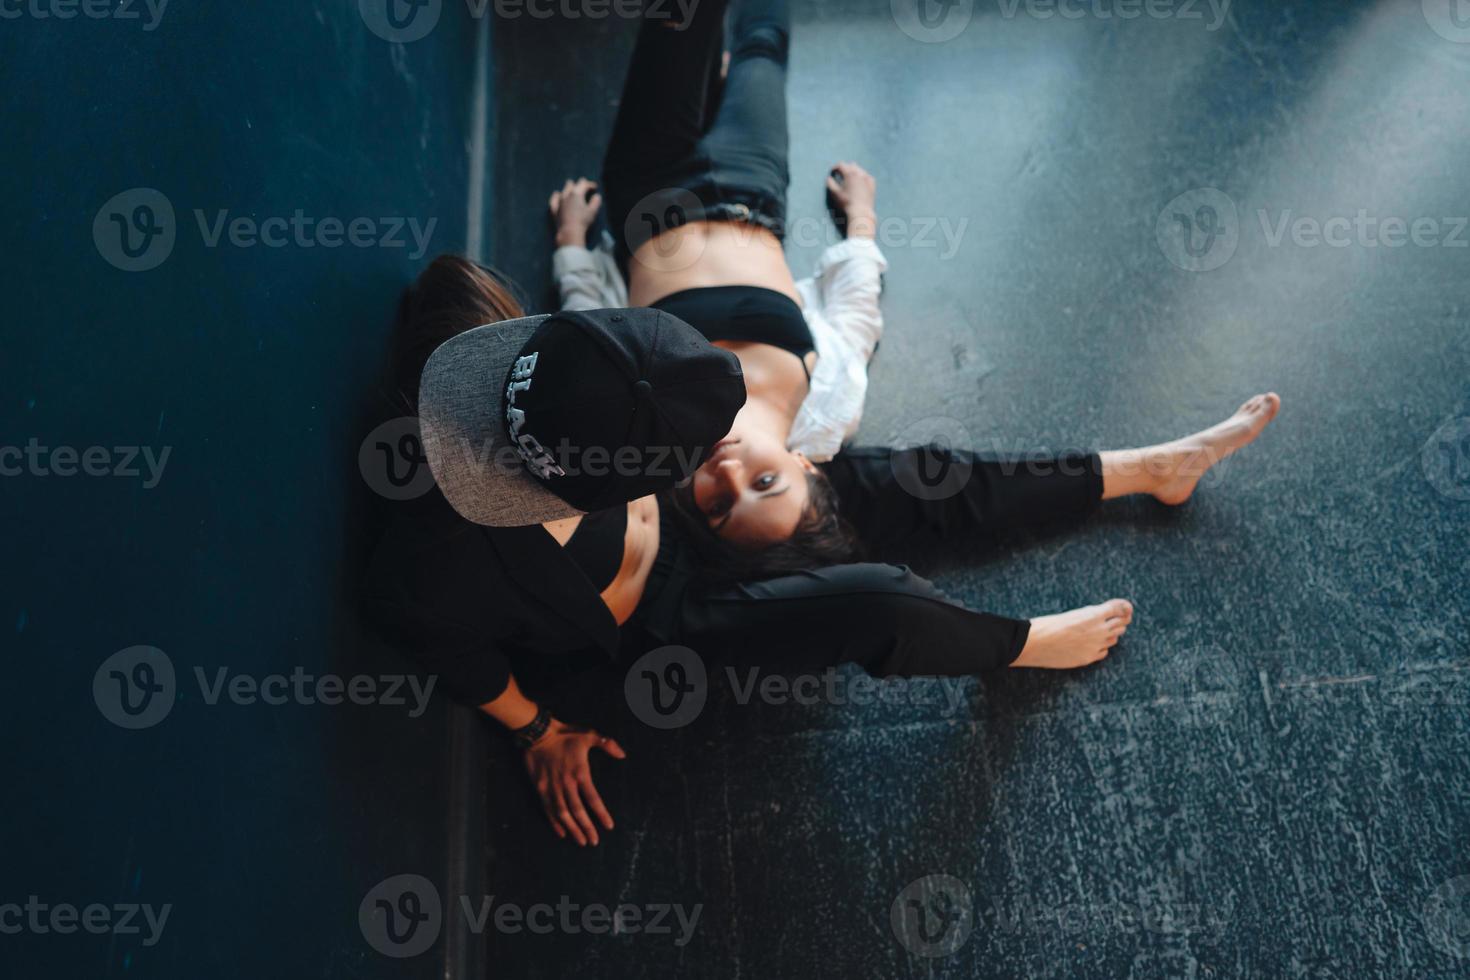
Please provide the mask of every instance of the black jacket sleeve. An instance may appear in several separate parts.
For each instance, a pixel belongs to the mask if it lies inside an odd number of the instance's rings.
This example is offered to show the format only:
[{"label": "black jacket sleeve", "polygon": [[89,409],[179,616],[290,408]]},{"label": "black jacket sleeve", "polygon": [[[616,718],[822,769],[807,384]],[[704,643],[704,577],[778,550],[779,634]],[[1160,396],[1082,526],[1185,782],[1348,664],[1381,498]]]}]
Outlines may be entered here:
[{"label": "black jacket sleeve", "polygon": [[509,662],[490,636],[466,623],[449,621],[401,597],[377,597],[369,595],[369,616],[396,648],[414,658],[429,675],[435,676],[456,699],[474,706],[482,705],[500,696],[507,688],[511,675]]},{"label": "black jacket sleeve", "polygon": [[457,699],[478,706],[495,699],[506,689],[511,675],[509,661],[500,646],[498,622],[487,597],[483,569],[496,567],[480,529],[466,521],[446,518],[430,503],[403,508],[405,512],[389,527],[372,554],[364,579],[362,599],[365,617],[399,650],[413,658]]}]

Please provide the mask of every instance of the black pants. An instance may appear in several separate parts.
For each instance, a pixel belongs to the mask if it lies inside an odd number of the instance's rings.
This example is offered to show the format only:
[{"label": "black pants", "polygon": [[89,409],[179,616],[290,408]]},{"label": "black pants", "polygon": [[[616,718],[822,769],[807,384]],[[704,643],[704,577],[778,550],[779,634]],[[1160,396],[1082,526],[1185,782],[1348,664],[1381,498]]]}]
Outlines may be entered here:
[{"label": "black pants", "polygon": [[700,0],[688,23],[674,27],[669,19],[644,17],[604,164],[602,181],[609,225],[624,259],[650,238],[692,220],[738,220],[759,224],[781,235],[784,227],[788,173],[788,138],[785,87],[790,18],[785,0],[740,0],[735,19],[728,76],[720,81],[726,0]]},{"label": "black pants", "polygon": [[[679,643],[717,662],[760,666],[780,672],[809,672],[854,662],[876,676],[961,676],[1008,665],[1019,655],[1029,634],[1029,621],[968,609],[903,565],[869,562],[840,565],[707,592],[692,584],[692,560],[682,546],[668,539],[678,533],[667,519],[650,589],[654,597],[640,607],[637,621],[647,634],[639,644]],[[1095,508],[1102,495],[1101,458],[1083,452],[1004,458],[934,447],[913,449],[849,448],[823,467],[837,491],[841,508],[876,557],[902,561],[909,546],[926,541],[947,543],[973,553],[1007,531],[1081,519]]]}]

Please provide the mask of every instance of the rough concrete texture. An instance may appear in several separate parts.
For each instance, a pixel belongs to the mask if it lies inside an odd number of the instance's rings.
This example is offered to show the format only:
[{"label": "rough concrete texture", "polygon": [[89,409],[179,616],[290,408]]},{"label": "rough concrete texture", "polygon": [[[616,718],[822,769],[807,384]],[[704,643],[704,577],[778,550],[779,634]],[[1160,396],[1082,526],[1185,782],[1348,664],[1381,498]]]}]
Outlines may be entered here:
[{"label": "rough concrete texture", "polygon": [[[698,721],[671,733],[643,727],[623,705],[619,672],[583,680],[585,716],[621,738],[631,758],[595,768],[619,827],[595,850],[557,841],[546,828],[515,758],[499,748],[491,763],[489,889],[502,901],[702,906],[690,942],[671,935],[487,934],[494,976],[972,977],[1462,976],[1470,971],[1470,762],[1466,565],[1470,532],[1470,231],[1470,50],[1439,3],[1234,3],[1219,24],[1209,5],[1169,5],[1170,16],[1037,16],[1038,6],[980,3],[954,39],[923,44],[897,28],[889,3],[800,3],[791,64],[793,268],[806,271],[827,239],[820,180],[833,160],[855,158],[878,176],[880,214],[891,217],[885,341],[874,366],[863,443],[912,442],[944,431],[983,449],[1118,447],[1159,441],[1215,423],[1255,391],[1277,390],[1285,406],[1266,436],[1213,473],[1186,508],[1122,501],[1074,531],[1014,540],[995,553],[914,553],[910,562],[971,605],[1027,616],[1124,595],[1139,609],[1126,641],[1099,667],[1067,675],[1012,672],[965,682],[953,710],[935,681],[918,687],[929,703],[743,705],[720,683]],[[549,272],[544,197],[563,176],[595,175],[633,35],[629,22],[497,22],[497,262],[541,295]],[[1310,225],[1338,217],[1333,244],[1313,243]],[[1192,255],[1183,248],[1178,214],[1192,222]]]}]

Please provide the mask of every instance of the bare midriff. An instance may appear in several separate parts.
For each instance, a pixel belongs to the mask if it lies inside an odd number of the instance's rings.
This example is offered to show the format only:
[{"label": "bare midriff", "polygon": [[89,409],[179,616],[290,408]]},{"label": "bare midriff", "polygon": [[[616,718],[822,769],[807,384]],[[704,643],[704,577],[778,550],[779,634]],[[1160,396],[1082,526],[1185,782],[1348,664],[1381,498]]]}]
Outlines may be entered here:
[{"label": "bare midriff", "polygon": [[632,615],[641,600],[659,548],[660,535],[658,504],[652,495],[631,502],[628,506],[628,520],[623,561],[617,576],[600,595],[619,625],[624,624]]},{"label": "bare midriff", "polygon": [[801,304],[781,243],[774,233],[757,225],[725,221],[694,221],[663,233],[639,246],[628,263],[630,306],[649,306],[668,296],[687,289],[740,285],[763,287],[782,293]]},{"label": "bare midriff", "polygon": [[[599,594],[619,625],[624,624],[632,615],[641,599],[658,552],[660,537],[658,505],[654,496],[645,496],[629,503],[622,561],[615,579]],[[553,521],[543,525],[559,545],[565,546],[582,519],[578,516]]]}]

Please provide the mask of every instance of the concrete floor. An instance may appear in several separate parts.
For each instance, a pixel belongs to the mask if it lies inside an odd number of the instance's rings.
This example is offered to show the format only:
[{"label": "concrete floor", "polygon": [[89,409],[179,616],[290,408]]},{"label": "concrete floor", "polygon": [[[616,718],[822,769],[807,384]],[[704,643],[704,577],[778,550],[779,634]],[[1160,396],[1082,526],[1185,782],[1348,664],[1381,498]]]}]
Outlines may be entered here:
[{"label": "concrete floor", "polygon": [[[1278,390],[1285,406],[1268,434],[1215,473],[1185,509],[1122,502],[1072,533],[1013,541],[992,555],[914,554],[912,564],[968,603],[1007,614],[1037,615],[1120,594],[1139,608],[1129,637],[1103,666],[1066,676],[1013,673],[966,682],[961,705],[741,705],[718,684],[701,719],[672,733],[642,727],[621,703],[619,674],[588,681],[579,696],[591,720],[620,737],[631,758],[595,770],[619,828],[591,851],[552,838],[509,751],[491,759],[488,890],[505,901],[701,905],[694,936],[488,934],[495,977],[1463,976],[1470,972],[1470,749],[1466,563],[1470,552],[1470,167],[1470,50],[1432,2],[1236,2],[1220,24],[1206,4],[1192,17],[1031,17],[1026,4],[976,4],[963,32],[939,44],[911,38],[880,1],[799,3],[791,80],[793,268],[810,269],[825,234],[820,179],[832,160],[856,158],[878,176],[880,214],[891,217],[886,323],[860,442],[889,445],[947,432],[984,449],[1115,447],[1161,440],[1214,423],[1255,391]],[[496,22],[495,262],[539,293],[549,280],[545,195],[564,175],[595,175],[632,38],[629,22]],[[1222,234],[1182,242],[1177,214],[1210,223]],[[1310,225],[1336,217],[1343,247],[1313,244]],[[915,894],[929,911],[927,934],[905,917]]]}]

